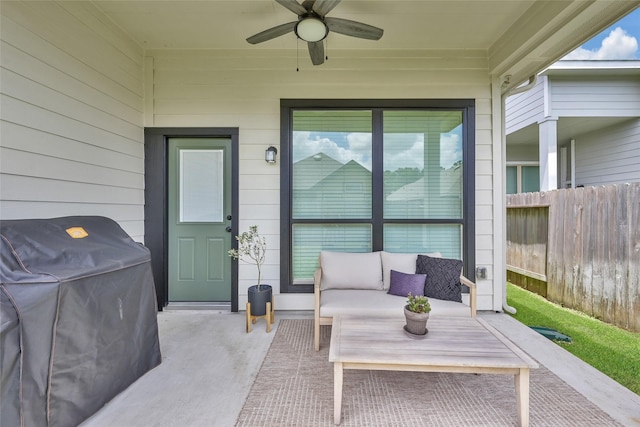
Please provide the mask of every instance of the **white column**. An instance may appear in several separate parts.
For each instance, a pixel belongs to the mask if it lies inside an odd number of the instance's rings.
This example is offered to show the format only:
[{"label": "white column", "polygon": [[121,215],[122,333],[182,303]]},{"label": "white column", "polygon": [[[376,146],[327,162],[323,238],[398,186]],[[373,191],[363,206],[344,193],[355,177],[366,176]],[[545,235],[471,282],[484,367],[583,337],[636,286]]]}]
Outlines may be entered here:
[{"label": "white column", "polygon": [[539,156],[540,178],[540,191],[544,191],[553,190],[558,188],[557,165],[557,118],[547,118],[543,121],[538,123],[539,127]]},{"label": "white column", "polygon": [[[492,81],[492,102],[491,106],[492,120],[492,155],[493,167],[492,171],[493,179],[493,197],[492,201],[493,215],[493,263],[489,277],[491,283],[492,301],[492,310],[497,311],[504,309],[511,313],[515,313],[515,309],[507,306],[506,301],[506,177],[506,146],[505,123],[505,99],[501,93],[501,78],[493,76]],[[482,306],[483,292],[479,291],[477,296],[478,308]],[[483,265],[477,254],[476,265]],[[480,231],[476,229],[476,235]],[[479,253],[477,247],[475,253]]]}]

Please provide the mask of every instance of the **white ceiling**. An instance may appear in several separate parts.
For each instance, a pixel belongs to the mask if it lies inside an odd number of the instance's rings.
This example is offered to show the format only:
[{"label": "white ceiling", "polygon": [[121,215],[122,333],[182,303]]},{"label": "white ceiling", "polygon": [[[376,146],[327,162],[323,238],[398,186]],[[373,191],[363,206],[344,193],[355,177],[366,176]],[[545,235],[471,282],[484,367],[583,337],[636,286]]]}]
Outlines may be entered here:
[{"label": "white ceiling", "polygon": [[[486,58],[488,72],[501,78],[511,75],[511,88],[548,66],[640,5],[639,0],[344,0],[327,15],[362,22],[384,29],[384,34],[378,42],[330,33],[327,39],[327,51],[346,49],[363,50],[422,50],[443,59],[456,56]],[[236,50],[305,49],[292,32],[254,46],[246,42],[246,38],[271,27],[298,20],[296,15],[273,0],[88,0],[146,50],[169,49],[231,49]]]},{"label": "white ceiling", "polygon": [[[363,22],[381,28],[385,31],[381,41],[371,41],[335,34],[329,36],[329,47],[333,49],[434,49],[487,49],[496,43],[503,33],[526,12],[535,0],[499,0],[495,1],[473,0],[447,0],[443,1],[427,0],[344,0],[327,15]],[[247,37],[273,26],[298,20],[296,15],[272,0],[158,0],[96,0],[92,2],[146,49],[295,49],[296,37],[291,33],[254,47],[245,41]]]}]

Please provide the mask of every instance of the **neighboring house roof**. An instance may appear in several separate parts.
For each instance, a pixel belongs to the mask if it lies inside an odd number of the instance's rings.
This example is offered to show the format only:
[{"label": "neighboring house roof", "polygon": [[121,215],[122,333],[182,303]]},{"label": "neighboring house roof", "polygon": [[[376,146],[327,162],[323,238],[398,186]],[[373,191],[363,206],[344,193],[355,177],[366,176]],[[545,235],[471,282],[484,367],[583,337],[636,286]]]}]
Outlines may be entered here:
[{"label": "neighboring house roof", "polygon": [[320,152],[294,163],[293,165],[294,171],[293,190],[303,190],[312,188],[325,178],[330,175],[343,166],[344,164],[321,152]]},{"label": "neighboring house roof", "polygon": [[561,60],[555,63],[540,73],[540,75],[551,76],[600,76],[598,77],[631,75],[640,76],[640,60],[631,59],[629,60]]}]

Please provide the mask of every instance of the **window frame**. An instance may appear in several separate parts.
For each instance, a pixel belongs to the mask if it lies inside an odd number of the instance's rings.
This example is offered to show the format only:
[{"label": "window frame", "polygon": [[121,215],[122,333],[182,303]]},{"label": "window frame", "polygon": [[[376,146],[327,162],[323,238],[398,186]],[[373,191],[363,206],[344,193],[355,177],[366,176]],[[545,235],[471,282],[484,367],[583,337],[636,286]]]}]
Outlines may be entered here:
[{"label": "window frame", "polygon": [[[539,161],[507,161],[506,164],[505,171],[510,167],[516,167],[516,193],[506,193],[509,194],[523,194],[522,187],[523,182],[522,177],[522,171],[523,167],[529,167],[531,166],[540,168]],[[539,170],[538,172],[538,178],[539,176]],[[505,180],[507,175],[505,174]],[[539,192],[539,185],[538,190]]]},{"label": "window frame", "polygon": [[[280,99],[280,230],[280,293],[313,293],[313,284],[293,284],[292,255],[292,182],[293,178],[291,161],[292,157],[293,114],[294,110],[345,110],[364,109],[372,111],[372,206],[373,215],[371,219],[366,221],[372,224],[372,251],[383,250],[383,234],[384,224],[460,224],[462,228],[462,244],[463,274],[471,280],[475,280],[475,115],[475,99],[360,99],[356,100],[336,99]],[[383,208],[384,175],[383,166],[383,114],[384,110],[458,110],[462,112],[463,155],[463,171],[462,218],[422,219],[384,219],[382,214]],[[325,223],[363,223],[362,219],[348,219],[337,221],[330,219]],[[326,221],[315,220],[296,220],[295,223],[321,223]]]}]

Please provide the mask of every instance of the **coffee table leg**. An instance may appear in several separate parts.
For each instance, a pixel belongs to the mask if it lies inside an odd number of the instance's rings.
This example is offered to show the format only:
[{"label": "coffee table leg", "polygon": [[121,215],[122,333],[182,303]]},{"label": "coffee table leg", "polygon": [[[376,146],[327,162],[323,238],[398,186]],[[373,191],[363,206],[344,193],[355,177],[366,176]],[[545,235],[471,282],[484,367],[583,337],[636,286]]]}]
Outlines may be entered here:
[{"label": "coffee table leg", "polygon": [[339,425],[341,421],[342,392],[343,384],[343,364],[340,362],[334,362],[334,424]]},{"label": "coffee table leg", "polygon": [[529,378],[530,370],[528,369],[520,369],[518,374],[515,375],[515,380],[516,396],[518,417],[521,427],[529,427]]}]

